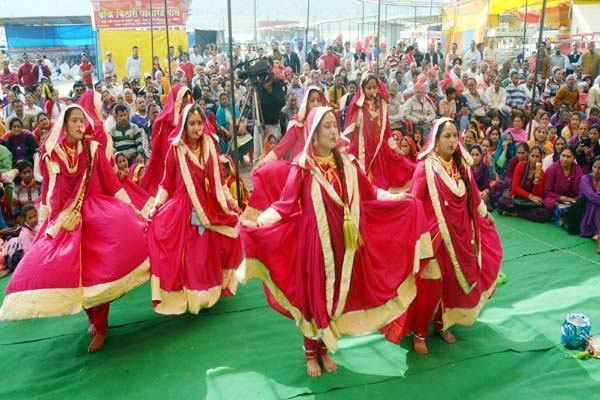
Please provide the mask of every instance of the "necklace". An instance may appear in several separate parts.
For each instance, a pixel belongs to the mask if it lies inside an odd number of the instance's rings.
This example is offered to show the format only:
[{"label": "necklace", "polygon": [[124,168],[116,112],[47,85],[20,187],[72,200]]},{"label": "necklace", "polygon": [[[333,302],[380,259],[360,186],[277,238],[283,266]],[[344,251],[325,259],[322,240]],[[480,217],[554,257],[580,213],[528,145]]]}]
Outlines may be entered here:
[{"label": "necklace", "polygon": [[456,181],[460,178],[460,176],[454,162],[452,158],[448,161],[444,160],[441,156],[437,156],[446,173]]}]

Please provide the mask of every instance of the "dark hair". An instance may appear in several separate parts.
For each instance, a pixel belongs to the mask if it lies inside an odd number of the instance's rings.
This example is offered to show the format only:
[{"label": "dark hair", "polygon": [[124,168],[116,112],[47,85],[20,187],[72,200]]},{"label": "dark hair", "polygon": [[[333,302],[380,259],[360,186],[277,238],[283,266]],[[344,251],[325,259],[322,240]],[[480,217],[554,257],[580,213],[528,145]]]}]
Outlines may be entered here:
[{"label": "dark hair", "polygon": [[379,81],[379,79],[377,75],[373,73],[369,72],[365,80],[361,82],[361,87],[364,91],[364,89],[369,81],[373,79],[378,83]]},{"label": "dark hair", "polygon": [[447,86],[445,92],[446,96],[448,97],[448,96],[457,92],[455,88],[451,86]]},{"label": "dark hair", "polygon": [[18,98],[14,99],[16,100],[13,100],[11,104],[14,106],[14,105],[18,103],[22,103],[22,100]]},{"label": "dark hair", "polygon": [[36,117],[36,120],[38,123],[41,116],[47,116],[45,117],[49,118],[47,114],[44,112],[39,112]]},{"label": "dark hair", "polygon": [[528,154],[530,150],[528,143],[526,142],[519,142],[516,147],[517,151],[519,148],[523,148]]},{"label": "dark hair", "polygon": [[541,145],[537,144],[534,144],[529,151],[529,153],[530,155],[532,151],[537,150],[540,152],[540,157],[543,158],[545,154],[546,153],[544,149]]},{"label": "dark hair", "polygon": [[589,131],[591,131],[592,129],[596,129],[600,134],[600,125],[598,124],[594,124],[589,127]]},{"label": "dark hair", "polygon": [[14,117],[14,118],[10,120],[9,125],[9,130],[12,130],[15,122],[19,122],[21,125],[22,128],[23,126],[23,122],[20,118],[16,117]]},{"label": "dark hair", "polygon": [[115,107],[114,112],[117,116],[120,112],[125,112],[128,114],[129,114],[128,107],[123,104],[118,104],[118,102],[116,106]]},{"label": "dark hair", "polygon": [[37,209],[32,204],[28,204],[22,207],[21,211],[23,217],[26,216],[27,213],[33,210],[34,211],[35,211],[37,215]]},{"label": "dark hair", "polygon": [[503,135],[502,134],[502,132],[500,128],[498,127],[491,127],[489,132],[488,137],[490,137],[492,133],[492,132],[497,131],[499,136]]},{"label": "dark hair", "polygon": [[115,161],[120,157],[125,157],[123,158],[127,159],[127,157],[124,152],[119,152],[115,154]]},{"label": "dark hair", "polygon": [[27,168],[33,169],[33,165],[27,160],[23,160],[18,163],[17,162],[17,166],[19,173],[21,173]]},{"label": "dark hair", "polygon": [[599,113],[600,113],[600,108],[599,108],[595,106],[594,106],[590,108],[589,111],[590,114],[594,112]]},{"label": "dark hair", "polygon": [[357,87],[358,87],[357,81],[355,80],[350,80],[349,82],[348,80],[347,86],[352,85],[350,84],[354,84],[356,88]]},{"label": "dark hair", "polygon": [[138,49],[138,48],[135,44],[132,49],[133,50],[134,49]]},{"label": "dark hair", "polygon": [[600,161],[600,155],[596,156],[595,156],[592,161],[592,166],[595,162]]},{"label": "dark hair", "polygon": [[576,154],[576,149],[571,145],[567,143],[561,150],[559,154],[559,157],[563,154],[565,150],[569,150],[572,154],[574,157]]}]

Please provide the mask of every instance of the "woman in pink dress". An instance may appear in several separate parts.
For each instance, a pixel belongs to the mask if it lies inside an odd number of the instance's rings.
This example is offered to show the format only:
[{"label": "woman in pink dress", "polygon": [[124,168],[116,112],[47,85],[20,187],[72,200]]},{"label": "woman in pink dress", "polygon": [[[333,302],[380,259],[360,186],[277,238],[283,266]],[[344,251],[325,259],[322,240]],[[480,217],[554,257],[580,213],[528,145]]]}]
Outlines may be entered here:
[{"label": "woman in pink dress", "polygon": [[[13,320],[74,314],[85,308],[91,323],[87,333],[93,337],[87,351],[92,352],[102,348],[107,334],[109,303],[145,282],[149,276],[146,241],[145,224],[137,215],[107,160],[102,145],[93,140],[94,122],[79,105],[71,105],[65,109],[44,144],[42,172],[44,182],[40,220],[44,221],[30,250],[21,261],[6,289],[6,294],[0,313],[0,320]],[[117,232],[128,232],[124,236]]]},{"label": "woman in pink dress", "polygon": [[277,311],[294,320],[303,335],[308,376],[321,376],[319,358],[327,372],[335,371],[338,367],[328,355],[328,350],[336,351],[340,335],[365,335],[378,329],[404,312],[415,295],[414,276],[420,266],[420,257],[431,253],[430,240],[423,218],[421,203],[406,194],[391,194],[372,185],[353,158],[342,153],[336,147],[339,135],[333,108],[317,107],[312,110],[307,119],[308,138],[303,152],[293,163],[281,198],[260,215],[256,222],[242,219],[241,235],[246,259],[236,274],[242,283],[254,278],[263,281],[268,302]]},{"label": "woman in pink dress", "polygon": [[349,142],[348,152],[356,157],[361,168],[376,186],[383,189],[400,189],[407,185],[415,169],[415,165],[408,160],[392,151],[396,144],[392,137],[389,119],[387,112],[389,99],[389,94],[383,83],[374,74],[366,72],[362,75],[358,91],[350,104],[346,120],[346,127],[343,135]]},{"label": "woman in pink dress", "polygon": [[166,153],[165,168],[153,208],[150,213],[149,249],[150,253],[152,298],[154,310],[162,314],[198,313],[201,309],[212,307],[222,295],[234,295],[237,283],[232,273],[240,264],[242,257],[241,243],[236,228],[239,210],[225,184],[217,151],[218,139],[215,135],[206,132],[206,118],[199,106],[189,105],[182,111],[172,144]]},{"label": "woman in pink dress", "polygon": [[293,116],[290,120],[287,131],[279,144],[262,159],[258,163],[252,175],[253,190],[248,202],[248,206],[245,211],[245,216],[254,218],[280,197],[283,188],[288,175],[291,164],[289,161],[278,161],[283,159],[288,152],[290,153],[290,160],[294,160],[303,150],[308,136],[305,120],[312,109],[319,106],[329,106],[328,100],[321,88],[314,86],[309,86],[306,91],[297,115]]},{"label": "woman in pink dress", "polygon": [[488,299],[493,295],[502,257],[502,247],[491,216],[482,200],[470,167],[473,159],[460,141],[455,123],[450,118],[440,118],[433,127],[426,147],[418,157],[425,160],[417,165],[410,193],[422,201],[433,244],[434,256],[417,279],[417,297],[406,314],[382,330],[388,340],[398,343],[405,334],[414,331],[413,344],[415,351],[420,354],[427,354],[428,350],[425,341],[429,334],[429,325],[434,317],[434,327],[447,343],[455,343],[455,338],[447,329],[456,324],[471,326]]},{"label": "woman in pink dress", "polygon": [[180,114],[184,107],[192,101],[192,95],[191,91],[186,85],[180,84],[175,84],[169,93],[168,98],[162,110],[155,120],[152,128],[151,145],[151,155],[140,181],[140,185],[150,194],[153,195],[157,192],[158,186],[162,179],[165,166],[165,159],[170,148],[169,141],[172,137],[175,127],[178,123]]}]

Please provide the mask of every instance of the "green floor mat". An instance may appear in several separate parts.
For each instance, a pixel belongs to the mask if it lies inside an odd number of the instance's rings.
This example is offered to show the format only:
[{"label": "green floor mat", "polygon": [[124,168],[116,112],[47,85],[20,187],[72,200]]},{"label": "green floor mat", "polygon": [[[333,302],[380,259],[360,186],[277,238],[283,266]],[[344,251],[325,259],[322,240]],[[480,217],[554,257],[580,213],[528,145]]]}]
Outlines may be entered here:
[{"label": "green floor mat", "polygon": [[[299,397],[310,399],[436,399],[518,399],[525,398],[570,399],[583,396],[591,398],[600,378],[600,361],[567,360],[560,342],[560,328],[566,312],[580,312],[589,316],[594,328],[600,321],[600,259],[591,240],[572,236],[550,224],[535,224],[517,219],[496,216],[505,251],[502,269],[507,274],[507,283],[498,289],[473,327],[452,329],[459,341],[450,346],[434,335],[428,342],[430,355],[420,357],[410,350],[410,337],[396,347],[377,334],[358,338],[343,338],[334,359],[341,365],[339,372],[314,379],[305,376],[301,336],[292,322],[268,308],[258,281],[239,287],[237,297],[223,299],[213,308],[198,315],[162,316],[154,313],[150,307],[149,286],[145,285],[112,304],[110,319],[111,330],[105,347],[100,353],[89,355],[85,352],[89,339],[85,336],[86,318],[84,313],[69,317],[0,323],[0,369],[2,373],[0,399],[228,399],[283,399]],[[6,278],[0,284],[2,292],[7,282]]]}]

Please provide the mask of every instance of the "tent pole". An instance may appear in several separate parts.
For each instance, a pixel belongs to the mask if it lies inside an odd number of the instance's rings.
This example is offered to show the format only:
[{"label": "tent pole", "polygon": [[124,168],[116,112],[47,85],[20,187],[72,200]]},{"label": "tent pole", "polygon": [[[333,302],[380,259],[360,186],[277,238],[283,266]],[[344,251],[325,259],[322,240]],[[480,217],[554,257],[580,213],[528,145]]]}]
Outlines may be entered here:
[{"label": "tent pole", "polygon": [[[232,108],[232,119],[234,158],[235,168],[236,190],[238,205],[240,208],[242,200],[240,183],[239,170],[239,158],[238,147],[237,122],[235,108],[235,92],[232,88],[231,93],[231,101],[230,105]],[[231,0],[227,0],[228,21],[229,47],[229,65],[233,67],[233,50],[232,27],[232,23]],[[233,84],[235,80],[235,68],[231,67],[230,70],[230,80]]]},{"label": "tent pole", "polygon": [[[543,3],[540,15],[540,21],[539,34],[537,46],[536,58],[536,62],[534,74],[534,83],[532,91],[531,104],[531,109],[533,114],[533,109],[535,105],[535,98],[537,86],[538,68],[538,62],[544,62],[545,56],[540,60],[540,56],[541,44],[543,40],[543,36],[546,10],[547,0],[543,0]],[[532,124],[529,124],[528,137],[531,137]]]},{"label": "tent pole", "polygon": [[[151,46],[152,60],[154,60],[154,54],[155,56],[154,49],[154,36],[153,17],[153,11],[152,0],[150,0],[149,4],[150,8],[150,19],[151,39]],[[154,79],[154,77],[151,78]]]},{"label": "tent pole", "polygon": [[523,38],[523,52],[522,50],[523,56],[523,62],[525,59],[526,44],[527,24],[528,2],[528,0],[526,0],[525,5],[524,25]]},{"label": "tent pole", "polygon": [[165,29],[167,45],[167,64],[169,75],[169,81],[172,86],[172,76],[171,65],[171,61],[169,53],[170,44],[169,37],[168,17],[167,12],[167,0],[164,0],[165,25]]},{"label": "tent pole", "polygon": [[377,26],[377,35],[375,41],[375,50],[376,48],[375,61],[376,65],[375,66],[375,72],[378,76],[379,68],[380,47],[379,44],[381,39],[380,36],[380,30],[381,4],[381,0],[378,0]]}]

